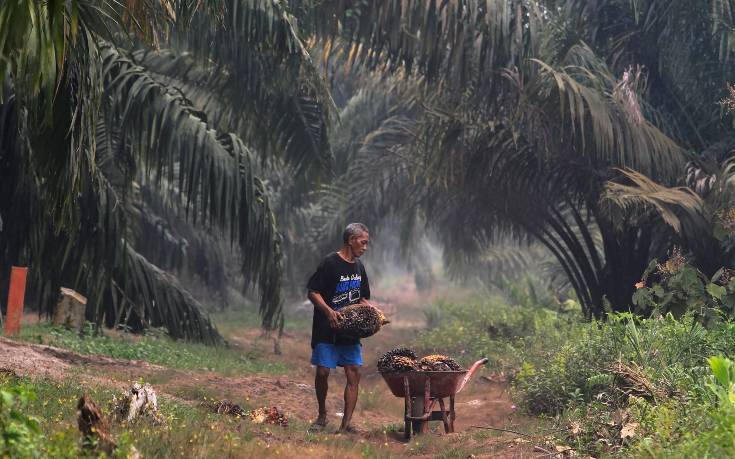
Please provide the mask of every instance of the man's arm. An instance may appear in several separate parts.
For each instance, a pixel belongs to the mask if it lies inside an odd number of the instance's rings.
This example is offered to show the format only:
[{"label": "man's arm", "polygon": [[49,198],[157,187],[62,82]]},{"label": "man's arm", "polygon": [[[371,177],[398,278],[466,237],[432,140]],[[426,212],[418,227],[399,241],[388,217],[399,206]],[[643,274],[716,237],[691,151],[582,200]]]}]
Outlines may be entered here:
[{"label": "man's arm", "polygon": [[361,298],[360,299],[359,304],[365,304],[369,306],[375,306],[369,301],[368,301],[371,297],[371,295],[368,276],[364,266],[361,262],[357,261],[360,263],[360,269],[362,280],[360,287]]},{"label": "man's arm", "polygon": [[334,329],[338,328],[338,324],[342,317],[341,314],[328,306],[320,293],[310,290],[308,294],[308,299],[311,301],[313,305],[324,313],[328,319],[331,327]]}]

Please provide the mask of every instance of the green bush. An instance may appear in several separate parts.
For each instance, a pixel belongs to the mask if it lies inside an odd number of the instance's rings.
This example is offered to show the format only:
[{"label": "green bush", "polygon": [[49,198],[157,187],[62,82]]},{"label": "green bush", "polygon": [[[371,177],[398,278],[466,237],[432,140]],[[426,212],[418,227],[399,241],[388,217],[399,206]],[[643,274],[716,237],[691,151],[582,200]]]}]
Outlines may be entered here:
[{"label": "green bush", "polygon": [[490,361],[489,365],[498,370],[512,370],[518,368],[523,362],[523,355],[527,353],[528,346],[553,347],[577,332],[579,325],[577,314],[563,314],[544,308],[532,308],[507,305],[500,297],[471,300],[463,304],[456,304],[448,302],[439,302],[430,306],[425,310],[427,329],[419,333],[413,345],[423,353],[434,352],[451,355],[463,363],[468,364],[482,357],[488,357]]},{"label": "green bush", "polygon": [[678,318],[687,312],[693,312],[704,322],[715,321],[722,316],[732,317],[735,312],[735,277],[730,269],[721,268],[710,279],[693,266],[688,264],[678,250],[674,249],[673,254],[663,264],[653,260],[646,269],[632,297],[632,302],[637,313],[647,316],[671,313]]},{"label": "green bush", "polygon": [[629,314],[610,315],[608,322],[585,324],[565,344],[544,352],[538,347],[528,346],[525,361],[514,382],[515,392],[521,399],[521,405],[530,413],[560,416],[567,429],[560,439],[591,455],[616,455],[624,457],[723,457],[735,455],[735,445],[732,441],[735,421],[735,368],[725,358],[708,358],[714,354],[735,355],[735,324],[728,322],[714,324],[706,328],[696,319],[694,313],[688,313],[678,320],[670,314],[659,318],[639,319]]},{"label": "green bush", "polygon": [[38,420],[34,417],[26,415],[26,407],[29,401],[35,398],[35,394],[24,386],[0,387],[0,457],[23,458],[33,458],[40,457],[39,444],[41,437]]},{"label": "green bush", "polygon": [[707,372],[705,359],[710,355],[722,352],[731,352],[735,350],[735,326],[730,323],[719,325],[715,330],[707,330],[689,314],[679,321],[671,315],[654,319],[638,319],[627,313],[610,315],[607,323],[591,323],[579,327],[577,332],[570,340],[556,348],[526,355],[524,370],[519,373],[514,385],[522,396],[526,409],[532,413],[558,414],[571,403],[588,402],[602,394],[617,406],[621,404],[618,387],[620,377],[615,370],[616,365],[621,364],[632,369],[635,373],[663,393],[680,393],[689,390],[693,381],[698,379]]}]

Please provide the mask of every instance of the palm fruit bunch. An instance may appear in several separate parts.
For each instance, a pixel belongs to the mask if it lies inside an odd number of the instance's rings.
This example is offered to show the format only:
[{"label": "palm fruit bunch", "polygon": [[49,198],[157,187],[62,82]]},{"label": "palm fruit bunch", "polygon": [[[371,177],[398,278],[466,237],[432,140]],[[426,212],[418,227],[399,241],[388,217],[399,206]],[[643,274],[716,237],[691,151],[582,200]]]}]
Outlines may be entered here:
[{"label": "palm fruit bunch", "polygon": [[220,400],[222,401],[217,401],[211,404],[211,408],[215,413],[220,414],[225,414],[235,416],[243,417],[249,414],[238,405],[228,400]]},{"label": "palm fruit bunch", "polygon": [[415,371],[417,355],[412,349],[405,347],[397,347],[382,355],[378,360],[377,365],[379,372],[384,373],[392,373],[410,371]]},{"label": "palm fruit bunch", "polygon": [[252,422],[260,424],[268,424],[279,425],[283,427],[288,427],[288,420],[286,416],[275,407],[261,407],[247,413]]},{"label": "palm fruit bunch", "polygon": [[464,369],[455,360],[447,356],[438,354],[433,354],[424,357],[417,362],[417,368],[421,371],[461,371]]},{"label": "palm fruit bunch", "polygon": [[366,338],[371,336],[378,332],[383,325],[389,323],[382,311],[373,306],[365,304],[355,304],[343,308],[339,310],[342,316],[342,320],[340,321],[338,330],[339,334],[355,338]]}]

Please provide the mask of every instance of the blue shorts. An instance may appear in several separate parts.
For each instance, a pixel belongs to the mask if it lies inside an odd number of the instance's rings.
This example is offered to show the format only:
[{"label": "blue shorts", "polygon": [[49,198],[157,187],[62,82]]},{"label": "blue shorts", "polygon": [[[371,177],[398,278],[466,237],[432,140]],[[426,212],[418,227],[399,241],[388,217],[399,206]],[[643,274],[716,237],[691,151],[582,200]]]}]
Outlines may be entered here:
[{"label": "blue shorts", "polygon": [[327,343],[317,343],[312,353],[311,364],[332,369],[338,366],[354,365],[361,366],[363,362],[361,352],[361,344],[343,345],[338,345]]}]

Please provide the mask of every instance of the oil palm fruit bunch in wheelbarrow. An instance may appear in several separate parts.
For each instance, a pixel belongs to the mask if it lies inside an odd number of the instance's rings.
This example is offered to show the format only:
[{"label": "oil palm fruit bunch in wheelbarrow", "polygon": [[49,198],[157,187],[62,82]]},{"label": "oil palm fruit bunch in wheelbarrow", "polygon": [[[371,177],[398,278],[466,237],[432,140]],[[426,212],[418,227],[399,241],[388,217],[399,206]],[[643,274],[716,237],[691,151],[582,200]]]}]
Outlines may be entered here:
[{"label": "oil palm fruit bunch in wheelbarrow", "polygon": [[462,371],[463,369],[460,364],[450,357],[439,354],[432,354],[422,358],[417,362],[417,366],[420,371]]},{"label": "oil palm fruit bunch in wheelbarrow", "polygon": [[339,310],[342,316],[342,320],[340,320],[338,330],[339,334],[356,338],[366,338],[371,336],[378,332],[382,326],[389,323],[384,314],[377,308],[373,306],[365,304],[355,304],[343,308]]},{"label": "oil palm fruit bunch in wheelbarrow", "polygon": [[463,371],[462,366],[455,360],[445,355],[438,354],[434,354],[418,359],[416,353],[412,349],[405,347],[398,347],[389,351],[379,358],[377,366],[380,373],[394,373],[410,371]]},{"label": "oil palm fruit bunch in wheelbarrow", "polygon": [[378,360],[377,365],[379,372],[384,373],[392,373],[410,371],[416,371],[416,362],[417,356],[415,352],[409,348],[405,347],[397,347],[382,355]]}]

